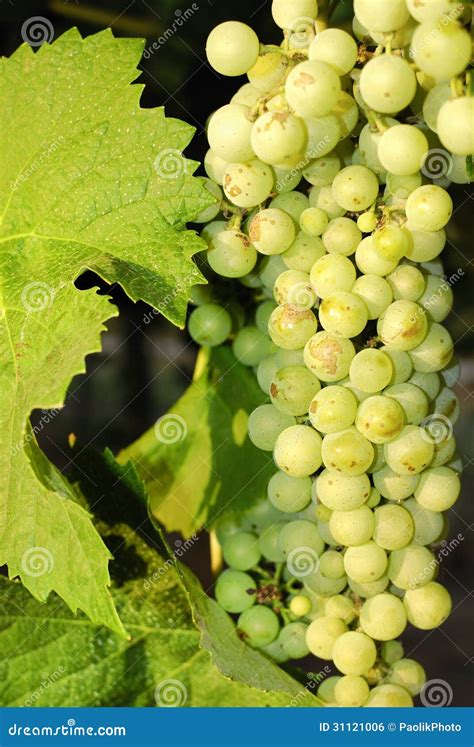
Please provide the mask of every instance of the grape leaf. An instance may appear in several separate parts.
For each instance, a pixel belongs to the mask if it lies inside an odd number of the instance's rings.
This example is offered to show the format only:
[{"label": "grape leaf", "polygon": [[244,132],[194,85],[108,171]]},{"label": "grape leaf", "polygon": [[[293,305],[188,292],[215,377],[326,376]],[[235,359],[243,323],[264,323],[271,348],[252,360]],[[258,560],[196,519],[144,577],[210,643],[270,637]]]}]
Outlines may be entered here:
[{"label": "grape leaf", "polygon": [[194,233],[183,229],[186,222],[211,201],[200,180],[192,176],[195,166],[180,154],[191,138],[192,128],[176,120],[166,119],[162,109],[140,109],[141,86],[133,85],[143,44],[140,40],[115,39],[109,30],[83,40],[76,29],[34,52],[25,44],[8,59],[0,58],[0,141],[3,155],[0,176],[0,385],[0,564],[7,564],[10,577],[19,576],[30,591],[42,601],[55,589],[74,611],[82,608],[93,620],[123,631],[107,590],[109,554],[66,481],[39,454],[33,435],[26,431],[32,409],[61,407],[70,378],[84,370],[84,356],[99,349],[99,339],[105,320],[117,313],[108,301],[93,291],[79,292],[73,282],[88,267],[110,282],[119,282],[132,299],[144,298],[177,325],[183,325],[189,288],[202,278],[191,257],[204,246]]},{"label": "grape leaf", "polygon": [[[193,623],[188,600],[179,580],[173,563],[164,559],[126,526],[116,525],[103,535],[129,577],[112,591],[118,611],[131,636],[128,641],[81,615],[74,617],[61,600],[52,594],[46,605],[39,604],[17,583],[0,578],[0,643],[3,655],[0,667],[0,702],[2,706],[141,706],[164,705],[199,706],[265,706],[310,705],[304,697],[298,697],[303,688],[282,671],[281,676],[287,680],[287,690],[271,691],[271,680],[265,686],[265,691],[226,678],[214,667],[209,653],[199,646],[199,632]],[[276,666],[268,662],[268,667],[280,672]]]},{"label": "grape leaf", "polygon": [[205,525],[209,526],[223,510],[245,510],[266,495],[266,484],[274,469],[273,462],[266,453],[255,449],[247,437],[247,415],[265,399],[251,371],[237,362],[229,346],[200,351],[193,382],[167,415],[137,441],[121,453],[118,458],[122,462],[132,459],[145,483],[149,496],[151,513],[170,531],[179,531],[187,537]]}]

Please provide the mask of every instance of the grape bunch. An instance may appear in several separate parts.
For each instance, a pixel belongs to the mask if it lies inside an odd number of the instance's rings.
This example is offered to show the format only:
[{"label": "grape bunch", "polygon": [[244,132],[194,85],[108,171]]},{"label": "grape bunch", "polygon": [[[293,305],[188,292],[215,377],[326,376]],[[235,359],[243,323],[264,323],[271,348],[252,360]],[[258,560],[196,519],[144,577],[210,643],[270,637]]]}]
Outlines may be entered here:
[{"label": "grape bunch", "polygon": [[[201,345],[218,346],[230,339],[236,359],[253,370],[268,401],[249,414],[248,433],[254,446],[272,454],[276,470],[268,484],[267,496],[242,515],[226,514],[215,527],[226,565],[214,588],[218,604],[235,618],[239,637],[279,663],[312,655],[333,663],[340,674],[323,681],[317,693],[324,702],[345,706],[410,706],[426,680],[422,666],[405,655],[399,639],[408,623],[424,631],[440,626],[452,610],[449,592],[437,581],[436,545],[448,534],[445,513],[459,497],[461,468],[452,431],[460,406],[452,390],[459,373],[449,332],[442,323],[452,308],[453,294],[439,257],[446,242],[445,229],[454,208],[446,186],[469,181],[468,163],[474,148],[474,99],[470,94],[470,8],[453,0],[386,0],[381,14],[378,0],[354,0],[353,34],[329,26],[326,3],[313,0],[272,0],[272,17],[283,33],[282,45],[262,45],[249,25],[231,21],[216,26],[207,40],[207,57],[218,74],[248,77],[228,103],[213,113],[207,126],[206,186],[217,201],[199,216],[208,250],[203,265],[211,285],[195,288],[189,333]],[[213,290],[218,275],[237,286],[237,302],[221,302]],[[448,166],[433,174],[429,161],[441,155]]]}]

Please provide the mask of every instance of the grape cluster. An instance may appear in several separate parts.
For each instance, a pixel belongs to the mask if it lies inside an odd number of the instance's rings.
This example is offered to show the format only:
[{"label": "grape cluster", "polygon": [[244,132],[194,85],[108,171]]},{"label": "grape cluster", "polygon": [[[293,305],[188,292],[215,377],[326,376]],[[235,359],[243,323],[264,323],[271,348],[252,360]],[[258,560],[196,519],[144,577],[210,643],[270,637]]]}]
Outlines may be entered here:
[{"label": "grape cluster", "polygon": [[[217,579],[216,601],[236,618],[237,632],[246,642],[280,663],[312,655],[333,662],[340,675],[326,679],[317,692],[325,702],[347,706],[410,706],[426,680],[422,666],[405,656],[399,638],[408,623],[425,631],[439,626],[451,612],[450,593],[437,581],[436,545],[447,535],[445,512],[458,499],[460,466],[451,429],[460,408],[451,388],[459,376],[450,335],[442,323],[452,307],[452,292],[439,259],[453,205],[445,186],[468,181],[466,156],[473,152],[474,99],[469,94],[470,35],[465,27],[472,11],[453,0],[387,0],[379,13],[379,0],[354,0],[353,35],[330,25],[314,0],[273,0],[272,15],[285,36],[281,45],[262,45],[251,27],[239,22],[222,23],[211,32],[207,45],[208,62],[222,75],[249,77],[228,103],[213,113],[207,125],[206,185],[217,201],[199,217],[208,247],[205,272],[239,281],[246,308],[216,303],[206,288],[196,289],[188,330],[199,344],[217,346],[231,338],[236,359],[253,370],[269,401],[250,413],[248,434],[255,447],[272,453],[277,472],[269,480],[267,497],[243,514],[223,516],[216,529],[227,568]],[[427,164],[433,152],[449,158],[449,173],[430,180]]]}]

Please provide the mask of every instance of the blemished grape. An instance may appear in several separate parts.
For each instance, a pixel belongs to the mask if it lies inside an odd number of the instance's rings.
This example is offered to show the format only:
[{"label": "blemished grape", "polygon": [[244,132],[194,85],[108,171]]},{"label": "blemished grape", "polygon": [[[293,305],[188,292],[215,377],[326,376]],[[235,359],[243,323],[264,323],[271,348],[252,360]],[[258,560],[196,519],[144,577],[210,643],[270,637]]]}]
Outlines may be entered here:
[{"label": "blemished grape", "polygon": [[287,58],[278,52],[270,52],[258,57],[254,65],[248,70],[247,74],[249,81],[257,91],[265,93],[271,92],[283,79],[287,71],[289,62]]},{"label": "blemished grape", "polygon": [[269,499],[273,506],[279,510],[290,513],[300,511],[307,507],[311,500],[311,479],[308,477],[294,477],[280,471],[273,475],[268,484],[267,490]]},{"label": "blemished grape", "polygon": [[395,114],[410,104],[416,92],[416,77],[408,61],[394,55],[383,54],[371,59],[362,70],[360,78],[360,92],[363,99],[369,107],[383,114]]},{"label": "blemished grape", "polygon": [[405,593],[404,602],[406,609],[409,622],[416,627],[423,630],[430,630],[439,627],[450,614],[452,605],[451,598],[448,591],[441,584],[432,581],[419,588],[410,589]]},{"label": "blemished grape", "polygon": [[258,605],[245,610],[239,617],[237,623],[238,630],[246,642],[251,646],[255,648],[260,648],[269,644],[276,639],[279,632],[280,626],[278,616],[270,608]]},{"label": "blemished grape", "polygon": [[258,539],[255,534],[248,532],[239,532],[232,535],[226,539],[223,545],[223,553],[226,563],[233,569],[240,571],[246,571],[250,569],[259,562],[261,554],[258,545]]},{"label": "blemished grape", "polygon": [[347,633],[347,626],[343,621],[337,618],[321,616],[311,622],[306,631],[306,642],[309,649],[313,654],[319,658],[326,660],[330,660],[334,657],[333,652],[336,641],[343,635]]},{"label": "blemished grape", "polygon": [[322,117],[330,113],[338,100],[341,89],[340,82],[337,72],[329,65],[318,60],[310,59],[295,66],[286,79],[285,88],[286,99],[291,108],[301,117]]},{"label": "blemished grape", "polygon": [[419,694],[426,680],[426,675],[424,669],[419,663],[412,659],[407,659],[403,658],[394,662],[387,677],[388,682],[402,687],[407,690],[413,697]]},{"label": "blemished grape", "polygon": [[249,437],[252,442],[257,448],[268,451],[273,450],[278,436],[287,428],[295,424],[295,419],[289,415],[278,410],[272,404],[266,404],[258,407],[250,414],[248,422],[248,429]]},{"label": "blemished grape", "polygon": [[353,359],[350,366],[349,374],[351,382],[360,390],[369,393],[379,392],[388,385],[393,375],[393,367],[390,358],[382,351],[368,348],[357,353]]},{"label": "blemished grape", "polygon": [[344,387],[340,386],[330,386],[318,391],[309,405],[308,415],[312,425],[319,431],[323,433],[331,433],[347,429],[353,424],[356,416],[357,408],[357,401],[353,393]]},{"label": "blemished grape", "polygon": [[425,311],[423,308],[414,302],[405,300],[399,300],[392,303],[380,317],[377,327],[377,331],[385,345],[388,345],[397,350],[412,350],[422,343],[427,335],[428,327],[428,323]]},{"label": "blemished grape", "polygon": [[274,175],[270,166],[257,159],[244,164],[240,163],[230,164],[226,169],[223,176],[223,186],[224,192],[228,200],[237,206],[243,208],[248,208],[253,207],[265,201],[271,193],[274,182]]},{"label": "blemished grape", "polygon": [[215,591],[216,600],[222,608],[231,613],[240,613],[254,604],[256,598],[255,594],[257,586],[254,580],[249,574],[239,571],[228,569],[221,574],[217,581]]},{"label": "blemished grape", "polygon": [[368,499],[370,491],[370,482],[367,475],[352,476],[333,471],[328,469],[324,469],[317,478],[315,485],[316,494],[319,501],[332,510],[349,511],[357,508],[363,504]]},{"label": "blemished grape", "polygon": [[272,380],[270,388],[270,397],[273,405],[283,412],[296,416],[303,415],[307,413],[311,401],[320,389],[320,381],[304,366],[290,366],[278,370]]},{"label": "blemished grape", "polygon": [[230,315],[223,307],[216,304],[203,304],[195,309],[190,316],[188,323],[188,327],[190,335],[198,344],[211,347],[220,345],[226,340],[230,333],[232,328],[232,321]]},{"label": "blemished grape", "polygon": [[279,276],[275,282],[274,289],[274,297],[276,302],[281,305],[287,303],[293,304],[307,308],[311,308],[315,306],[317,299],[316,294],[310,282],[310,276],[306,273],[296,270],[288,270]]},{"label": "blemished grape", "polygon": [[385,458],[389,467],[395,472],[401,475],[415,475],[421,472],[428,466],[432,459],[434,454],[434,446],[424,430],[418,426],[410,425],[406,425],[399,435],[390,442],[385,444],[384,449]]},{"label": "blemished grape", "polygon": [[249,237],[252,243],[259,252],[267,255],[280,254],[288,249],[294,241],[295,237],[295,230],[294,223],[290,216],[285,212],[276,208],[261,210],[252,220],[249,227]]},{"label": "blemished grape", "polygon": [[292,165],[291,161],[302,152],[306,141],[306,134],[302,121],[292,114],[283,112],[266,112],[259,117],[253,126],[251,134],[251,145],[258,158],[267,164],[283,165],[288,164]]},{"label": "blemished grape", "polygon": [[319,308],[319,320],[323,328],[329,333],[348,338],[353,338],[360,334],[366,326],[368,319],[368,313],[367,308],[361,298],[352,293],[345,291],[336,291],[324,298]]},{"label": "blemished grape", "polygon": [[404,412],[399,404],[395,401],[383,395],[369,397],[359,404],[357,412],[355,423],[357,429],[363,435],[372,443],[382,444],[390,441],[400,433],[404,426],[405,422]]},{"label": "blemished grape", "polygon": [[418,484],[420,477],[416,474],[399,474],[391,469],[388,465],[385,464],[381,469],[374,471],[373,476],[373,481],[375,486],[382,496],[388,500],[400,501],[412,495]]},{"label": "blemished grape", "polygon": [[209,35],[206,46],[207,57],[212,67],[218,72],[227,76],[239,76],[246,73],[256,62],[259,52],[259,41],[257,35],[248,25],[235,21],[229,21],[216,26]]},{"label": "blemished grape", "polygon": [[294,350],[302,348],[315,333],[318,325],[317,319],[311,310],[295,304],[283,304],[275,309],[270,318],[268,328],[271,339],[277,345],[285,349]]},{"label": "blemished grape", "polygon": [[353,344],[349,339],[323,331],[311,337],[307,342],[304,349],[304,360],[305,364],[321,381],[330,382],[340,381],[348,374],[351,362],[355,354],[355,349]]},{"label": "blemished grape", "polygon": [[374,456],[374,452],[372,444],[355,427],[351,427],[345,430],[335,433],[330,433],[325,435],[322,445],[322,459],[326,468],[352,476],[360,476],[365,472],[371,464]]},{"label": "blemished grape", "polygon": [[321,437],[313,428],[303,425],[292,425],[281,432],[275,441],[274,460],[278,467],[289,475],[297,477],[304,477],[313,474],[322,464],[321,449]]},{"label": "blemished grape", "polygon": [[376,658],[376,647],[372,639],[363,632],[353,631],[347,631],[339,635],[334,642],[332,649],[332,656],[334,663],[338,670],[347,675],[365,675],[374,665]]},{"label": "blemished grape", "polygon": [[214,271],[220,275],[230,278],[235,278],[242,277],[251,271],[256,264],[257,256],[257,252],[246,235],[236,230],[225,230],[219,232],[212,237],[207,254],[208,263]]},{"label": "blemished grape", "polygon": [[366,707],[398,707],[398,708],[413,707],[413,702],[411,696],[405,688],[395,684],[383,684],[377,686],[371,690],[369,697],[365,704]]},{"label": "blemished grape", "polygon": [[339,205],[346,210],[357,212],[365,210],[372,205],[378,195],[379,185],[377,178],[374,173],[364,166],[356,165],[345,167],[334,179],[332,189],[334,198]]}]

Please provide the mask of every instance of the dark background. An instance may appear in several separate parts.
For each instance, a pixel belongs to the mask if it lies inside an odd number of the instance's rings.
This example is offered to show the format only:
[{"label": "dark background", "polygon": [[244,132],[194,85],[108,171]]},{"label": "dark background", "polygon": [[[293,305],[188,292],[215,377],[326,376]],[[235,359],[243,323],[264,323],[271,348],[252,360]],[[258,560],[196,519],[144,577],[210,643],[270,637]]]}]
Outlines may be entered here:
[{"label": "dark background", "polygon": [[[87,373],[72,382],[66,408],[43,430],[40,441],[47,454],[67,473],[72,469],[67,442],[69,432],[76,434],[79,443],[101,449],[108,446],[117,452],[140,436],[181,394],[191,379],[196,351],[187,334],[156,316],[150,325],[142,324],[147,305],[130,303],[119,287],[107,287],[89,273],[78,280],[79,288],[98,284],[110,293],[120,309],[120,317],[109,322],[101,353],[87,358]],[[448,277],[461,267],[464,274],[454,288],[455,310],[446,323],[455,339],[462,364],[462,377],[456,389],[462,404],[462,415],[456,426],[459,451],[465,462],[463,495],[450,514],[450,538],[461,532],[464,539],[442,564],[439,580],[449,588],[453,597],[455,612],[441,629],[426,633],[409,628],[404,638],[406,651],[424,665],[430,678],[439,678],[448,682],[453,691],[452,705],[472,705],[472,595],[471,590],[472,483],[474,402],[473,391],[474,369],[473,349],[474,311],[473,302],[472,216],[474,205],[474,193],[468,185],[452,185],[451,192],[455,205],[455,213],[448,229],[448,243],[443,256]],[[142,101],[144,107],[165,105],[167,115],[185,120],[196,127],[196,135],[187,152],[188,156],[202,161],[207,148],[204,127],[207,118],[212,111],[227,102],[242,81],[222,78],[210,69],[205,60],[204,50],[207,34],[220,21],[234,19],[249,23],[265,43],[279,42],[279,32],[271,20],[270,1],[232,0],[198,0],[193,7],[199,7],[169,40],[143,60],[141,80],[146,86]],[[0,32],[1,54],[9,56],[21,42],[21,28],[24,21],[34,16],[42,16],[52,21],[55,38],[72,26],[77,26],[84,36],[110,26],[116,36],[139,36],[147,39],[147,48],[193,3],[186,0],[87,0],[54,0],[39,2],[32,0],[0,0]],[[191,550],[186,559],[206,578],[208,565],[199,542],[199,556]],[[344,26],[353,13],[349,0],[340,0],[336,10],[338,22]]]}]

